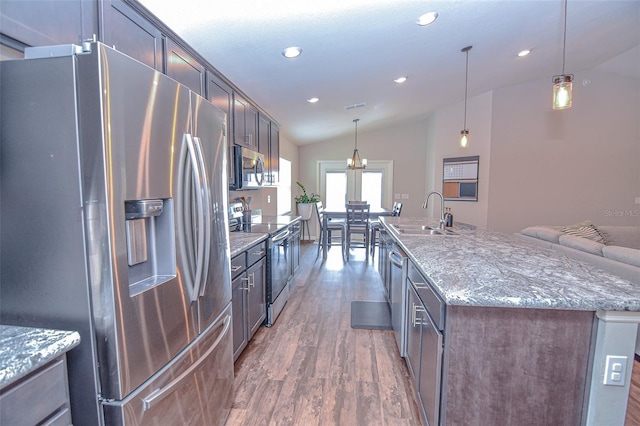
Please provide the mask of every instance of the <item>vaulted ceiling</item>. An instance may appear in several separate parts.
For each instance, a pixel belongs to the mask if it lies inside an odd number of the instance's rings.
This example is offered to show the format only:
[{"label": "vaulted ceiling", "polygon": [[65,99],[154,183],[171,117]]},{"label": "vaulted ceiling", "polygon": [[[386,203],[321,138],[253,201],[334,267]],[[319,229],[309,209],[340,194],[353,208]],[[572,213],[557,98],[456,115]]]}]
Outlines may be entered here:
[{"label": "vaulted ceiling", "polygon": [[[311,143],[353,132],[353,118],[360,118],[359,131],[371,130],[426,115],[437,109],[463,100],[465,87],[465,55],[460,49],[470,45],[468,90],[470,96],[517,83],[548,78],[551,97],[551,77],[562,72],[564,5],[563,0],[467,0],[445,1],[389,0],[239,0],[227,1],[195,0],[139,0],[144,5],[281,124],[283,135],[295,144]],[[640,1],[597,0],[567,0],[566,72],[571,73],[591,68],[640,45]],[[429,26],[417,26],[418,16],[431,11],[438,12],[438,19]],[[640,78],[640,62],[632,59],[621,68],[628,75]],[[302,56],[289,60],[280,53],[289,45],[303,48]],[[524,49],[532,49],[527,57],[518,57],[517,53]],[[399,76],[407,76],[407,81],[401,84],[393,82]],[[366,105],[352,110],[345,107],[361,103]],[[314,105],[306,101],[312,97],[320,98]]]}]

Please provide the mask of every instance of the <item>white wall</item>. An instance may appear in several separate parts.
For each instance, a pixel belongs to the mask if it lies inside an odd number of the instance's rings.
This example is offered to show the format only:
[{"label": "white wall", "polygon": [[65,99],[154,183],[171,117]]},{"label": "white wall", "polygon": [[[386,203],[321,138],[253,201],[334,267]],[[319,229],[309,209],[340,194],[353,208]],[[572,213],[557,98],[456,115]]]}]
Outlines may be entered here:
[{"label": "white wall", "polygon": [[[450,207],[454,216],[454,223],[458,221],[486,228],[489,202],[489,191],[491,132],[492,108],[492,92],[469,98],[467,108],[467,125],[470,135],[470,143],[468,148],[459,148],[459,137],[464,124],[464,102],[439,110],[428,119],[429,134],[428,155],[427,161],[430,165],[426,178],[426,188],[427,192],[434,190],[442,192],[443,164],[443,159],[452,157],[479,156],[479,168],[478,201],[446,201],[445,206]],[[428,217],[438,217],[440,213],[440,201],[433,197],[429,201]]]},{"label": "white wall", "polygon": [[[427,121],[423,119],[418,119],[380,130],[369,132],[366,128],[366,122],[360,121],[358,129],[358,149],[362,157],[370,161],[375,160],[390,160],[394,161],[393,194],[408,194],[408,199],[401,199],[394,200],[403,202],[402,216],[422,216],[425,212],[420,208],[425,193],[424,178],[426,167],[425,163],[427,142]],[[346,159],[352,155],[354,146],[354,134],[346,137],[299,147],[299,165],[298,180],[304,184],[308,191],[319,192],[318,171],[318,160],[344,160],[346,168]],[[294,195],[298,195],[295,188]]]},{"label": "white wall", "polygon": [[491,132],[491,154],[490,199],[487,224],[489,228],[511,232],[536,224],[569,224],[588,219],[597,224],[618,225],[640,224],[640,206],[633,203],[640,193],[640,79],[621,76],[597,68],[575,74],[573,108],[555,112],[551,108],[552,85],[546,80],[496,90],[493,95],[493,118]]}]

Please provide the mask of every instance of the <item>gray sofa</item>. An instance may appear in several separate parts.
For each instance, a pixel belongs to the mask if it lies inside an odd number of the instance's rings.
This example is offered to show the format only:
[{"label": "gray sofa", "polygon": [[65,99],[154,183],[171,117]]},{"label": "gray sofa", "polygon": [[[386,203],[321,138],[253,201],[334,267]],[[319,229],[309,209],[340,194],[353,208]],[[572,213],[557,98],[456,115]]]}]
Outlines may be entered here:
[{"label": "gray sofa", "polygon": [[569,256],[589,263],[603,270],[640,285],[640,226],[603,226],[589,225],[603,238],[573,235],[571,231],[590,222],[583,223],[567,227],[559,226],[534,226],[523,229],[517,236],[539,246],[552,248]]}]

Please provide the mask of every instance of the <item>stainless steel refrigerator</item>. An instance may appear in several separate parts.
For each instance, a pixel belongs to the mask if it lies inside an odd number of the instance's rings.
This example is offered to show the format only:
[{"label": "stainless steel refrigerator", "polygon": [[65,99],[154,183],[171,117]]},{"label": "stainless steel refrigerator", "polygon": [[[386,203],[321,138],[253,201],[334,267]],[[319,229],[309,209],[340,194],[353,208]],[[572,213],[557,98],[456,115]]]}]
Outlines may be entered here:
[{"label": "stainless steel refrigerator", "polygon": [[228,234],[225,113],[168,77],[98,42],[81,46],[62,46],[27,49],[26,59],[0,63],[0,259],[0,321],[5,323],[80,331],[81,344],[68,353],[69,381],[73,422],[78,425],[209,425],[223,423],[231,407],[233,380],[230,267]]}]

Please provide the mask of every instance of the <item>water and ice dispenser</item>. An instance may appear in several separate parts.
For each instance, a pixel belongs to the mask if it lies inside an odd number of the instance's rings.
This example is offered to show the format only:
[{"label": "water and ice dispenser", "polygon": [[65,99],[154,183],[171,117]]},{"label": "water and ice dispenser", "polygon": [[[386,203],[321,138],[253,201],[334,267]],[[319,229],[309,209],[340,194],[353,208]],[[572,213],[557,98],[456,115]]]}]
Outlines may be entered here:
[{"label": "water and ice dispenser", "polygon": [[125,202],[125,222],[130,295],[133,296],[176,277],[176,264],[174,224],[172,199],[153,199],[151,200],[134,200]]}]

